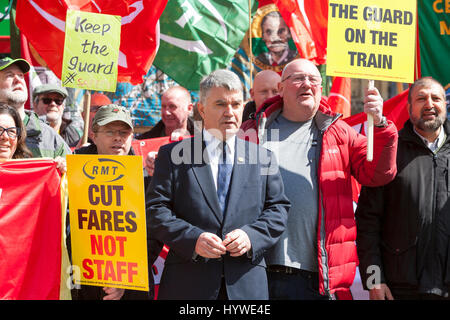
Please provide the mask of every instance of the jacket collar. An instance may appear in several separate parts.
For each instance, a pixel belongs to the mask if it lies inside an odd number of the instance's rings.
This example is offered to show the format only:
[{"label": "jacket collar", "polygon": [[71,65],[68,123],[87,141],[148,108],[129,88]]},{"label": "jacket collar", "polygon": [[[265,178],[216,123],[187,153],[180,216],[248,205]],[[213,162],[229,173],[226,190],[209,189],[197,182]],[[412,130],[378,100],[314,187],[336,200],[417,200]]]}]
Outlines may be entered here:
[{"label": "jacket collar", "polygon": [[[412,122],[411,122],[409,118],[405,123],[403,127],[399,132],[399,138],[405,141],[416,143],[421,145],[425,145],[421,139],[414,131]],[[450,139],[450,122],[446,119],[443,124],[443,128],[446,135],[445,143],[447,143]]]},{"label": "jacket collar", "polygon": [[[265,101],[256,112],[255,119],[258,130],[258,136],[262,136],[265,130],[282,111],[283,105],[283,100],[281,96],[278,95]],[[316,125],[320,131],[324,131],[333,123],[343,115],[333,112],[331,108],[324,97],[322,97],[320,103],[318,110],[314,118]]]}]

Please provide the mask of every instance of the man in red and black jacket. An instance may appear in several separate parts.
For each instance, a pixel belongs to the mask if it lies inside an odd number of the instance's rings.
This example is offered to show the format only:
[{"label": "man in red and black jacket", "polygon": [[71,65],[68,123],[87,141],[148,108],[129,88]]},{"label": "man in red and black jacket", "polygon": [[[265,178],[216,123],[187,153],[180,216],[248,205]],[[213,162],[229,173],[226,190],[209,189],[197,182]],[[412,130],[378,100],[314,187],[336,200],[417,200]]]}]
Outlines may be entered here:
[{"label": "man in red and black jacket", "polygon": [[246,121],[241,128],[245,131],[241,137],[261,144],[271,150],[277,155],[287,195],[292,204],[288,217],[288,226],[280,240],[267,254],[269,289],[270,299],[351,299],[350,287],[353,282],[358,261],[355,242],[356,238],[356,228],[353,209],[351,175],[362,185],[379,186],[390,182],[396,175],[396,154],[398,134],[395,125],[382,116],[383,101],[377,89],[368,90],[365,98],[364,111],[375,119],[373,161],[366,161],[367,139],[338,118],[342,115],[333,112],[322,97],[322,79],[315,65],[304,59],[298,59],[287,64],[283,71],[281,81],[278,85],[279,95],[268,100],[257,110],[255,119]]}]

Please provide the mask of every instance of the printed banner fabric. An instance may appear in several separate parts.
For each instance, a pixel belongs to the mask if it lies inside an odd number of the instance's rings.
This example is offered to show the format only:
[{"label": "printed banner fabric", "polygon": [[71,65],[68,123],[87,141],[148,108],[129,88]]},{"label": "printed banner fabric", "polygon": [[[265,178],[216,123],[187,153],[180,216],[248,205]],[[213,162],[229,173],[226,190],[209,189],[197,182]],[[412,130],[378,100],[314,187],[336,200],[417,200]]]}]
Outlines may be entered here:
[{"label": "printed banner fabric", "polygon": [[61,256],[61,213],[60,176],[53,160],[40,160],[30,160],[10,161],[0,164],[0,255],[1,259],[0,268],[0,299],[15,300],[26,300],[59,299],[60,294]]}]

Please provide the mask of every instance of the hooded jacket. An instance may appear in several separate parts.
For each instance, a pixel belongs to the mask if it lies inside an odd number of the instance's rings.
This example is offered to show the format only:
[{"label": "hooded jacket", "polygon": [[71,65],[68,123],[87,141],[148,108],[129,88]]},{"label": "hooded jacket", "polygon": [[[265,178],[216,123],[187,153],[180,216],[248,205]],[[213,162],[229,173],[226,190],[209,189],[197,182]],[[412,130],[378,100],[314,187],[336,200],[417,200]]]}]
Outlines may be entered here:
[{"label": "hooded jacket", "polygon": [[[396,155],[398,135],[395,125],[389,120],[387,127],[382,128],[374,127],[374,139],[373,162],[366,161],[367,138],[357,132],[346,123],[340,119],[340,114],[332,112],[326,101],[322,98],[314,120],[320,132],[320,138],[318,142],[320,149],[318,168],[319,204],[317,240],[319,275],[319,290],[322,295],[329,295],[336,294],[338,299],[351,299],[350,288],[354,279],[358,260],[355,242],[356,238],[356,226],[354,216],[352,196],[352,175],[361,185],[374,186],[381,186],[392,181],[396,173]],[[282,112],[283,100],[279,95],[268,100],[257,110],[255,118],[247,121],[241,126],[242,132],[241,138],[261,143],[265,140],[265,131],[273,120]]]}]

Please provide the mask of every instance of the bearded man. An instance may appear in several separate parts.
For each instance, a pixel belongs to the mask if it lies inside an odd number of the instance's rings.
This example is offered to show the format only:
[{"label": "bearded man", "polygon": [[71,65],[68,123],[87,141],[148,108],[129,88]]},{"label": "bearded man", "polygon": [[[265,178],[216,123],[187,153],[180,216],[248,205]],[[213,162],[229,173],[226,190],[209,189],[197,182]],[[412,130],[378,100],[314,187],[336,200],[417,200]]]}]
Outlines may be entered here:
[{"label": "bearded man", "polygon": [[448,299],[450,290],[450,252],[448,248],[450,237],[450,204],[449,197],[450,187],[449,174],[450,152],[450,125],[446,118],[446,101],[444,89],[440,83],[430,77],[418,79],[409,89],[408,108],[410,118],[399,133],[397,156],[397,176],[392,182],[382,187],[372,188],[363,186],[356,211],[357,231],[357,248],[360,264],[359,268],[365,289],[369,290],[370,299],[433,300]]}]

